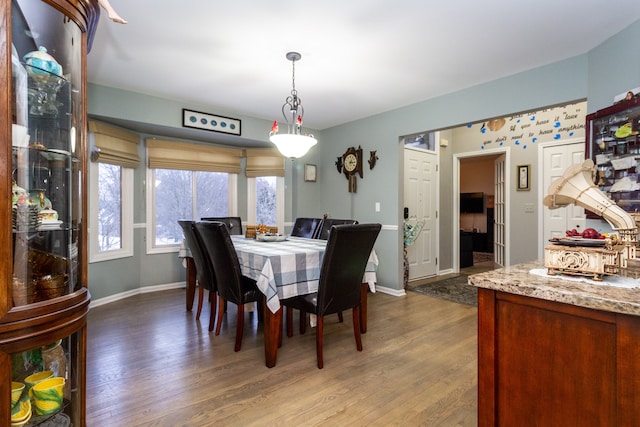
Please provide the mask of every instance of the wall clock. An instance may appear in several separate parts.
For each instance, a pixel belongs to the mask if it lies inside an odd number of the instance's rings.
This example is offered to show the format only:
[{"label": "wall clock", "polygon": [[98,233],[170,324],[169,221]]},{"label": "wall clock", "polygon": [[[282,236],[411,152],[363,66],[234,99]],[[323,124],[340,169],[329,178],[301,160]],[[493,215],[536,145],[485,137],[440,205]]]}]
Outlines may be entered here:
[{"label": "wall clock", "polygon": [[358,150],[351,146],[346,150],[342,157],[343,172],[349,182],[347,191],[356,193],[357,189],[357,178],[356,174],[359,174],[360,178],[363,178],[362,155],[362,149],[359,145]]}]

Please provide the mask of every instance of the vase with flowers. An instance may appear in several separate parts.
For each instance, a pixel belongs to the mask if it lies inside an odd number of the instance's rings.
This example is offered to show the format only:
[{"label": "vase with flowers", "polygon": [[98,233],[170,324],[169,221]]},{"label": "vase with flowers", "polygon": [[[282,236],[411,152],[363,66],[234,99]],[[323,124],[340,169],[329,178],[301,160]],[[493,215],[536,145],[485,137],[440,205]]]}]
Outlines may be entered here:
[{"label": "vase with flowers", "polygon": [[404,289],[406,289],[408,285],[409,277],[409,264],[407,248],[415,243],[421,232],[424,226],[425,221],[420,221],[415,217],[411,217],[404,220],[403,234],[403,238],[404,274]]}]

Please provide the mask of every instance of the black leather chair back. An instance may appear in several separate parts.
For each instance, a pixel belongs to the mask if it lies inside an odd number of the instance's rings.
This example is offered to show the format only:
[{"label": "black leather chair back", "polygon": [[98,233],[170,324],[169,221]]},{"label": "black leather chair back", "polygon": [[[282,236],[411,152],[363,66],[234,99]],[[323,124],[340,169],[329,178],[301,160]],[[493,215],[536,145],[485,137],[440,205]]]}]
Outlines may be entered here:
[{"label": "black leather chair back", "polygon": [[240,217],[204,217],[200,219],[203,221],[217,221],[225,223],[228,229],[230,235],[243,235],[242,224]]},{"label": "black leather chair back", "polygon": [[296,218],[290,234],[291,236],[309,238],[315,238],[319,232],[321,228],[323,219],[319,218]]},{"label": "black leather chair back", "polygon": [[329,218],[324,220],[323,221],[322,226],[316,237],[316,238],[324,240],[328,240],[332,225],[353,224],[358,224],[358,221],[350,219],[333,219]]},{"label": "black leather chair back", "polygon": [[244,302],[242,297],[243,293],[241,284],[242,276],[241,270],[236,252],[228,230],[226,224],[222,222],[209,221],[195,222],[195,228],[201,239],[207,251],[212,264],[218,286],[218,293],[222,298],[235,304],[243,304]]},{"label": "black leather chair back", "polygon": [[348,225],[337,225],[332,227],[323,259],[317,297],[317,315],[321,316],[346,310],[360,305],[360,290],[363,277],[369,257],[381,228],[381,224],[352,224]]},{"label": "black leather chair back", "polygon": [[194,226],[195,222],[188,220],[177,220],[182,229],[187,244],[189,248],[196,267],[196,278],[200,286],[207,290],[215,292],[217,287],[214,272],[205,247],[196,232]]}]

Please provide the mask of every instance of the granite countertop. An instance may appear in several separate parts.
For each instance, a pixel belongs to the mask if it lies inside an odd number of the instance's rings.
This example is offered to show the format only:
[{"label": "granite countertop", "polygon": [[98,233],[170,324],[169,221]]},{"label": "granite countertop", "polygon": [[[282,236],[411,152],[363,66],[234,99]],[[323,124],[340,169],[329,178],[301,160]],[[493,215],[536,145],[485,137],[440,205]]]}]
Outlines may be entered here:
[{"label": "granite countertop", "polygon": [[576,281],[576,276],[545,276],[533,274],[532,270],[544,269],[542,262],[529,262],[469,276],[469,283],[474,286],[508,293],[563,303],[610,312],[635,315],[640,315],[640,280],[637,280],[638,287],[620,287],[609,284],[606,279],[600,283],[581,281]]}]

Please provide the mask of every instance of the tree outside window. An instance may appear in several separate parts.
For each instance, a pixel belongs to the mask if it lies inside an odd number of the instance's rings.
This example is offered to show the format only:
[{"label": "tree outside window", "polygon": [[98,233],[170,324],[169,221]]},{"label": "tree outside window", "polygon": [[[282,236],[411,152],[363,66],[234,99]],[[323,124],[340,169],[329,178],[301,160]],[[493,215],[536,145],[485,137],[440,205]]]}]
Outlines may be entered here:
[{"label": "tree outside window", "polygon": [[177,221],[181,219],[187,219],[198,220],[203,217],[212,216],[229,216],[229,174],[225,173],[161,169],[153,169],[154,215],[154,238],[155,246],[179,245],[183,238],[183,232]]},{"label": "tree outside window", "polygon": [[103,163],[99,163],[98,178],[99,182],[98,189],[98,252],[116,250],[121,248],[122,234],[122,208],[121,210],[122,192],[121,183],[122,167],[120,166]]},{"label": "tree outside window", "polygon": [[256,177],[256,219],[257,223],[262,224],[274,225],[277,223],[276,216],[277,208],[276,177],[270,176],[272,177]]}]

